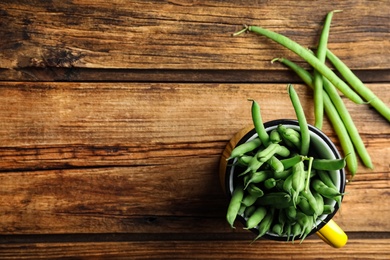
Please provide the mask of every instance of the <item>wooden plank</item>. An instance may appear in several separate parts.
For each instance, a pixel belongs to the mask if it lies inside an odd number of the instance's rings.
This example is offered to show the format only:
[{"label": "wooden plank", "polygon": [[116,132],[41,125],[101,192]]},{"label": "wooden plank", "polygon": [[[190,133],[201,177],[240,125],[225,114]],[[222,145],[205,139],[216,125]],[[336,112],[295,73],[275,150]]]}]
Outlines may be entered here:
[{"label": "wooden plank", "polygon": [[[219,157],[215,156],[211,158],[182,157],[170,164],[130,167],[47,171],[4,173],[0,174],[1,191],[0,234],[59,234],[82,233],[214,233],[248,232],[240,228],[241,224],[237,223],[237,230],[231,230],[225,219],[227,200],[220,185],[216,167]],[[348,185],[342,208],[334,218],[345,231],[356,231],[379,232],[390,229],[390,202],[382,198],[388,197],[389,184],[387,178],[377,180],[378,174],[371,174],[370,179]]]},{"label": "wooden plank", "polygon": [[251,245],[246,241],[151,241],[129,242],[81,243],[43,243],[21,244],[5,244],[0,245],[1,254],[0,259],[30,259],[34,258],[45,259],[75,258],[90,259],[163,259],[259,259],[260,256],[269,259],[364,259],[387,259],[390,255],[389,245],[390,241],[387,237],[387,239],[358,239],[350,240],[346,246],[340,249],[335,249],[318,240],[310,239],[301,244],[296,244],[284,243],[262,240],[257,243]]},{"label": "wooden plank", "polygon": [[[228,233],[232,232],[225,222],[224,217],[227,202],[220,186],[217,174],[219,158],[228,140],[239,130],[251,122],[249,97],[258,100],[262,107],[264,121],[285,117],[294,118],[294,113],[287,95],[285,84],[208,84],[146,83],[16,83],[2,82],[0,86],[0,156],[0,196],[1,234],[98,233],[191,233],[212,232]],[[348,193],[341,210],[335,219],[348,231],[378,231],[389,230],[389,201],[383,200],[388,194],[389,129],[387,122],[368,107],[346,102],[374,161],[375,169],[370,172],[360,166],[357,176],[347,189]],[[313,121],[311,91],[302,85],[296,85],[310,123]],[[390,99],[387,84],[368,84],[389,105]],[[324,130],[339,145],[332,129],[326,120]]]},{"label": "wooden plank", "polygon": [[32,2],[24,1],[5,0],[0,3],[1,16],[0,43],[0,68],[51,67],[59,67],[153,69],[270,69],[274,70],[285,69],[279,66],[270,66],[269,61],[275,57],[286,56],[298,61],[299,59],[281,47],[265,39],[252,35],[231,38],[232,33],[240,29],[242,24],[260,25],[284,34],[305,46],[315,46],[317,42],[325,16],[331,10],[340,9],[344,11],[334,16],[329,44],[330,48],[354,69],[389,69],[390,60],[389,25],[390,6],[386,0],[352,0],[340,2],[327,2],[320,5],[314,1],[247,1],[212,1],[187,3],[186,1],[117,1],[87,0],[75,2],[67,1]]}]

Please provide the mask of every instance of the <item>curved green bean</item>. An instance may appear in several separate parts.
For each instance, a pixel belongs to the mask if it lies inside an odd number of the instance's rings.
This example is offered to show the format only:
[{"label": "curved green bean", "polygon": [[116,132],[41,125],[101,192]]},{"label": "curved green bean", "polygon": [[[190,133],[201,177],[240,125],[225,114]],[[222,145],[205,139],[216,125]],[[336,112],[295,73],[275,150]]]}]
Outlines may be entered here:
[{"label": "curved green bean", "polygon": [[254,100],[249,99],[249,101],[252,101],[251,114],[252,112],[252,120],[256,131],[258,135],[258,136],[263,144],[263,145],[268,146],[269,142],[269,136],[264,127],[264,126],[260,110],[260,107],[258,103]]},{"label": "curved green bean", "polygon": [[375,109],[384,117],[390,122],[390,108],[374,93],[366,86],[363,83],[349,68],[344,62],[343,62],[334,54],[328,49],[327,50],[326,55],[329,60],[337,70],[340,73],[356,92],[369,102],[370,105]]},{"label": "curved green bean", "polygon": [[234,190],[230,201],[228,207],[226,218],[231,227],[234,228],[234,222],[236,218],[241,206],[241,202],[244,196],[244,190],[242,185],[238,185]]},{"label": "curved green bean", "polygon": [[318,71],[325,77],[329,79],[343,94],[354,102],[360,104],[366,103],[342,80],[328,67],[323,63],[314,55],[304,47],[292,40],[285,36],[258,26],[245,26],[247,27],[233,35],[237,35],[247,31],[253,32],[267,37],[272,40],[291,50],[309,63],[312,67]]},{"label": "curved green bean", "polygon": [[300,154],[305,156],[308,154],[310,143],[310,134],[304,111],[302,107],[298,96],[293,86],[290,84],[288,87],[288,92],[295,111],[298,121],[300,129],[301,135],[301,143]]}]

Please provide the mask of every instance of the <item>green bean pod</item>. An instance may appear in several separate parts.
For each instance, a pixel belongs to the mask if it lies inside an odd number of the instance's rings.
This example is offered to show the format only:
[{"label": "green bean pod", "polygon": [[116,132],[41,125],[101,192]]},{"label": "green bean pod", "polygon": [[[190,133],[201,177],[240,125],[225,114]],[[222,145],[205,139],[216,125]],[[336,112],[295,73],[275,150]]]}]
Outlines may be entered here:
[{"label": "green bean pod", "polygon": [[300,236],[302,232],[302,229],[299,223],[297,221],[296,223],[292,225],[291,230],[293,236],[292,239],[292,243],[294,243],[295,237]]},{"label": "green bean pod", "polygon": [[262,190],[254,184],[252,183],[251,183],[247,186],[246,190],[249,191],[247,192],[253,196],[258,198],[263,196],[264,194],[263,190]]},{"label": "green bean pod", "polygon": [[329,174],[329,172],[321,170],[318,170],[317,172],[319,177],[322,182],[324,182],[324,184],[335,189],[337,189],[337,187],[331,178]]},{"label": "green bean pod", "polygon": [[274,178],[270,178],[264,181],[264,185],[266,189],[271,189],[275,187],[276,185],[276,180]]},{"label": "green bean pod", "polygon": [[325,203],[323,211],[324,214],[329,214],[333,213],[335,209],[334,206],[330,205],[326,205]]},{"label": "green bean pod", "polygon": [[258,229],[259,233],[257,237],[253,240],[253,242],[260,238],[261,237],[267,232],[270,230],[273,220],[274,213],[274,209],[272,207],[271,209],[267,211],[266,215],[263,219],[258,226]]},{"label": "green bean pod", "polygon": [[291,168],[298,163],[304,160],[305,157],[301,155],[297,154],[289,158],[283,159],[280,160],[280,161],[283,165],[284,169],[289,169]]},{"label": "green bean pod", "polygon": [[257,205],[266,206],[272,206],[273,208],[280,209],[286,208],[292,205],[292,200],[291,196],[287,193],[283,192],[270,192],[261,197],[257,199],[256,203]]},{"label": "green bean pod", "polygon": [[294,52],[309,63],[312,67],[318,71],[340,90],[343,94],[354,102],[360,104],[364,103],[360,96],[358,95],[342,80],[327,66],[322,62],[314,55],[304,47],[300,45],[296,42],[282,35],[263,28],[256,26],[249,26],[239,32],[233,35],[237,35],[246,31],[250,31],[258,34],[263,35],[287,48]]},{"label": "green bean pod", "polygon": [[318,179],[314,179],[311,184],[312,184],[313,189],[324,197],[328,198],[333,199],[338,196],[342,195],[338,190],[328,186]]},{"label": "green bean pod", "polygon": [[253,194],[248,194],[245,196],[244,197],[241,203],[247,207],[249,207],[253,205],[256,201],[258,197],[256,196],[251,195]]},{"label": "green bean pod", "polygon": [[281,180],[285,180],[290,174],[291,176],[292,171],[290,167],[289,169],[279,172],[274,172],[273,178],[274,177],[276,180],[280,181]]},{"label": "green bean pod", "polygon": [[269,142],[269,136],[267,132],[265,130],[263,122],[261,115],[260,108],[259,104],[254,100],[249,99],[251,100],[248,101],[252,101],[251,114],[252,112],[252,119],[254,126],[259,138],[261,141],[263,145],[268,146]]},{"label": "green bean pod", "polygon": [[342,158],[338,159],[313,159],[312,165],[312,169],[313,168],[317,170],[325,170],[330,171],[335,170],[339,170],[345,167],[346,165],[346,160],[345,158]]},{"label": "green bean pod", "polygon": [[265,181],[268,177],[272,175],[272,173],[271,171],[263,170],[265,171],[260,171],[252,173],[249,178],[244,180],[245,189],[247,188],[249,184],[254,183],[259,183]]},{"label": "green bean pod", "polygon": [[344,62],[343,62],[334,54],[327,48],[326,56],[336,69],[345,79],[356,92],[369,102],[370,105],[385,118],[390,122],[390,108],[374,93],[366,86],[362,82],[349,68]]},{"label": "green bean pod", "polygon": [[256,138],[252,140],[244,143],[240,145],[235,147],[232,151],[230,156],[227,160],[241,156],[256,149],[257,148],[261,145],[261,140],[258,138]]},{"label": "green bean pod", "polygon": [[228,223],[229,223],[232,228],[236,228],[234,226],[234,222],[236,218],[241,206],[241,202],[244,196],[244,190],[242,185],[238,185],[234,190],[230,201],[228,207],[226,218]]},{"label": "green bean pod", "polygon": [[258,207],[248,219],[246,222],[246,227],[243,229],[250,229],[254,228],[263,220],[267,213],[267,211],[265,207]]},{"label": "green bean pod", "polygon": [[270,133],[270,141],[273,143],[279,143],[283,140],[282,139],[279,133],[276,129],[273,129]]},{"label": "green bean pod", "polygon": [[267,163],[274,171],[274,173],[282,172],[284,171],[284,167],[280,160],[277,157],[273,156],[267,161]]}]

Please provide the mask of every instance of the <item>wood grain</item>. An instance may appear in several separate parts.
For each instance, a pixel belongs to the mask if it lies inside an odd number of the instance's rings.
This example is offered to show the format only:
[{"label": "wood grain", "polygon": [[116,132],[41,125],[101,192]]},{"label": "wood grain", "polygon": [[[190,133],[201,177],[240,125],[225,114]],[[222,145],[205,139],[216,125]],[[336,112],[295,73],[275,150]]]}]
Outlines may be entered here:
[{"label": "wood grain", "polygon": [[277,66],[269,67],[269,61],[275,57],[286,56],[298,61],[299,59],[281,47],[263,38],[253,35],[238,37],[231,37],[232,33],[240,29],[243,24],[259,25],[281,33],[308,47],[316,45],[326,13],[337,8],[344,11],[334,16],[329,43],[329,47],[354,69],[389,69],[390,59],[389,27],[390,21],[389,15],[390,7],[386,0],[370,1],[366,0],[319,3],[315,1],[239,1],[179,1],[93,1],[87,0],[75,2],[69,1],[24,1],[4,0],[0,4],[2,26],[0,28],[0,68],[51,67],[65,67],[135,69],[260,69],[279,70],[284,68]]},{"label": "wood grain", "polygon": [[[282,114],[280,108],[290,106],[285,84],[184,84],[162,83],[158,84],[136,83],[3,83],[0,89],[0,119],[2,123],[0,139],[1,167],[0,182],[2,186],[0,197],[2,201],[0,231],[4,234],[101,233],[153,233],[208,232],[211,226],[217,232],[231,232],[224,222],[226,200],[219,182],[218,171],[219,159],[229,139],[244,126],[251,124],[249,97],[256,98],[262,107],[264,121],[285,117],[294,118],[293,109],[284,109]],[[355,179],[347,188],[348,195],[342,209],[335,219],[348,231],[376,231],[389,230],[389,201],[382,200],[383,207],[378,207],[373,201],[388,196],[389,124],[367,106],[361,106],[346,102],[374,161],[375,169],[368,171],[361,166]],[[313,121],[311,91],[299,84],[297,90],[302,99],[309,121]],[[384,84],[369,84],[371,88],[389,104],[389,93]],[[325,122],[324,131],[339,145],[330,124]]]},{"label": "wood grain", "polygon": [[48,243],[26,244],[17,244],[5,247],[0,245],[1,254],[0,259],[30,259],[34,258],[45,259],[75,258],[80,259],[195,259],[259,259],[259,257],[265,257],[269,259],[362,259],[366,260],[375,259],[388,259],[390,252],[388,245],[390,241],[389,239],[357,239],[353,240],[341,249],[333,249],[322,242],[318,240],[307,239],[303,244],[295,244],[276,242],[271,242],[263,240],[251,245],[246,241],[227,241],[223,240],[209,241],[153,241],[131,242],[67,243]]}]

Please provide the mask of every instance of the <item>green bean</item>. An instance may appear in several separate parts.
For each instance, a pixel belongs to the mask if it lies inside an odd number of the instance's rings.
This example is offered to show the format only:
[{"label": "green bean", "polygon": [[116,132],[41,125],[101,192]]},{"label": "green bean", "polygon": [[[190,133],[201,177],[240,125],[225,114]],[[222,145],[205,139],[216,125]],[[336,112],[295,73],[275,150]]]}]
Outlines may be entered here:
[{"label": "green bean", "polygon": [[[348,134],[348,131],[346,130],[346,126],[340,117],[338,112],[335,108],[327,93],[324,91],[323,95],[325,107],[325,111],[327,114],[340,141],[344,154],[349,154],[347,161],[347,166],[353,177],[356,173],[358,165],[355,152],[351,138]],[[280,61],[284,64],[289,67],[296,72],[307,85],[313,88],[312,79],[309,73],[301,67],[290,61],[285,59],[277,60]],[[361,152],[366,152],[365,150]]]},{"label": "green bean", "polygon": [[367,167],[372,169],[373,165],[369,154],[367,151],[365,146],[349,112],[344,103],[342,99],[338,93],[335,87],[326,79],[324,79],[324,86],[325,90],[329,96],[345,126],[353,144],[359,156],[362,160],[363,164]]},{"label": "green bean", "polygon": [[342,80],[328,67],[323,63],[314,55],[304,47],[292,40],[283,35],[277,33],[257,26],[246,26],[244,29],[234,34],[237,35],[247,31],[253,32],[258,34],[263,35],[276,42],[289,49],[298,55],[305,60],[315,69],[320,72],[323,76],[327,78],[347,97],[356,103],[365,103],[354,91],[351,91],[350,87]]},{"label": "green bean", "polygon": [[249,184],[254,183],[259,183],[265,181],[272,173],[271,171],[263,170],[264,171],[260,171],[252,173],[248,179],[244,181],[245,189],[247,188]]},{"label": "green bean", "polygon": [[285,209],[286,216],[287,216],[290,221],[295,221],[296,219],[297,210],[296,209],[294,206],[289,206],[289,207]]},{"label": "green bean", "polygon": [[282,163],[285,170],[289,169],[298,163],[304,160],[305,157],[301,155],[298,154],[293,156],[292,157],[280,160],[281,164]]},{"label": "green bean", "polygon": [[261,115],[260,108],[259,104],[254,100],[249,99],[249,101],[252,101],[252,106],[251,111],[252,109],[252,119],[254,126],[259,138],[261,141],[263,145],[268,146],[269,142],[269,136],[267,132],[265,130],[263,122]]},{"label": "green bean", "polygon": [[310,205],[307,199],[303,197],[304,198],[301,198],[299,203],[297,204],[300,210],[307,215],[313,216],[315,213],[315,212],[311,206]]},{"label": "green bean", "polygon": [[302,229],[301,236],[302,237],[301,242],[301,244],[306,237],[311,231],[313,227],[313,218],[309,216],[308,216],[301,212],[297,212],[297,221],[300,225]]},{"label": "green bean", "polygon": [[309,189],[306,191],[301,192],[301,195],[305,198],[306,198],[310,206],[313,210],[315,212],[319,212],[320,210],[318,208],[317,201],[313,194],[312,193],[310,189]]},{"label": "green bean", "polygon": [[321,216],[319,215],[323,214],[324,208],[324,200],[322,196],[318,193],[316,192],[314,192],[312,193],[317,202],[315,214],[317,215],[315,216]]},{"label": "green bean", "polygon": [[246,189],[247,190],[249,194],[258,198],[258,197],[262,197],[264,194],[263,190],[262,190],[254,184],[252,183],[250,183]]},{"label": "green bean", "polygon": [[329,214],[333,213],[335,209],[333,205],[324,205],[324,208],[323,213],[325,214]]},{"label": "green bean", "polygon": [[294,243],[295,237],[301,234],[302,233],[302,229],[299,223],[297,221],[296,223],[292,225],[291,230],[291,231],[293,235],[292,239],[292,243]]},{"label": "green bean", "polygon": [[237,214],[240,209],[242,200],[244,195],[244,190],[242,185],[238,185],[234,190],[230,201],[228,207],[226,218],[231,227],[234,228],[234,225],[233,225],[236,218]]},{"label": "green bean", "polygon": [[253,242],[257,240],[257,239],[261,237],[267,232],[270,230],[273,220],[274,210],[272,207],[271,209],[267,211],[266,215],[260,223],[258,227],[259,234],[258,235],[253,241]]},{"label": "green bean", "polygon": [[257,199],[256,203],[257,205],[266,206],[272,206],[273,208],[280,209],[286,208],[290,206],[292,201],[291,197],[288,193],[282,192],[270,192],[261,197]]},{"label": "green bean", "polygon": [[289,241],[290,237],[291,237],[292,225],[289,221],[288,223],[286,223],[285,229],[285,233],[287,237],[287,241]]},{"label": "green bean", "polygon": [[[323,101],[323,77],[320,72],[314,69],[314,101],[315,107],[314,105],[315,122],[314,126],[318,128],[318,129],[322,129],[323,119],[324,108]],[[326,57],[326,51],[330,28],[332,18],[335,11],[332,11],[327,14],[321,35],[320,37],[316,54],[317,58],[323,63],[325,63]]]},{"label": "green bean", "polygon": [[261,145],[261,140],[258,138],[256,138],[252,140],[248,142],[247,142],[235,147],[232,151],[230,156],[227,160],[241,156],[257,148]]},{"label": "green bean", "polygon": [[288,92],[295,111],[298,121],[300,129],[301,135],[301,143],[300,154],[305,156],[308,154],[310,143],[310,134],[304,111],[302,107],[298,96],[292,85],[290,84],[288,88]]},{"label": "green bean", "polygon": [[254,156],[249,160],[247,168],[245,171],[238,175],[239,177],[244,175],[250,172],[252,173],[257,171],[263,164],[265,162],[261,162],[256,158],[258,157]]},{"label": "green bean", "polygon": [[264,185],[266,189],[271,189],[275,187],[276,185],[276,180],[274,178],[270,178],[264,181]]},{"label": "green bean", "polygon": [[258,197],[259,196],[255,196],[251,194],[247,194],[243,199],[241,203],[247,207],[249,207],[253,205],[256,201]]},{"label": "green bean", "polygon": [[312,164],[314,159],[313,157],[309,157],[309,159],[308,168],[306,176],[306,181],[304,189],[306,192],[309,188],[310,180],[312,176],[311,177],[312,173]]},{"label": "green bean", "polygon": [[[279,209],[278,212],[278,221],[281,226],[281,233],[284,233],[283,232],[283,231],[285,224],[287,220],[287,215],[286,217],[285,209]],[[283,234],[281,234],[279,234],[281,235]]]},{"label": "green bean", "polygon": [[243,229],[251,229],[255,227],[263,220],[267,213],[267,211],[265,207],[258,207],[248,219],[246,222],[246,227]]},{"label": "green bean", "polygon": [[270,133],[270,141],[273,143],[280,143],[282,140],[280,135],[278,131],[276,130],[278,129],[273,129]]},{"label": "green bean", "polygon": [[283,232],[283,228],[282,224],[278,223],[275,223],[272,228],[272,232],[279,235],[280,236],[282,236]]},{"label": "green bean", "polygon": [[321,170],[317,171],[319,177],[322,182],[324,182],[324,184],[335,189],[337,189],[337,188],[335,184],[331,178],[329,174],[329,172]]},{"label": "green bean", "polygon": [[327,48],[326,56],[336,69],[359,95],[361,95],[364,99],[368,101],[371,106],[375,109],[385,118],[390,122],[390,108],[374,93],[370,89],[364,85],[360,79],[350,70],[351,69]]},{"label": "green bean", "polygon": [[283,190],[290,194],[290,195],[293,194],[294,191],[292,187],[293,175],[292,173],[291,175],[286,178],[283,184]]},{"label": "green bean", "polygon": [[297,136],[294,131],[289,131],[287,127],[281,124],[277,126],[277,129],[281,136],[283,140],[286,144],[292,148],[294,147],[298,149],[300,149],[301,145],[301,138],[299,134]]},{"label": "green bean", "polygon": [[244,215],[244,217],[248,217],[248,218],[256,211],[257,207],[254,205],[253,205],[249,207],[245,207],[245,209],[243,213]]},{"label": "green bean", "polygon": [[292,188],[294,191],[293,198],[293,202],[295,206],[297,203],[299,193],[304,190],[305,184],[305,178],[304,163],[301,161],[292,167]]},{"label": "green bean", "polygon": [[342,194],[338,190],[328,186],[318,179],[314,179],[312,182],[312,185],[313,189],[324,197],[328,198],[333,199],[336,197],[341,195]]},{"label": "green bean", "polygon": [[237,215],[241,215],[245,213],[244,212],[248,209],[247,208],[245,205],[241,204],[240,207],[239,212],[238,210]]},{"label": "green bean", "polygon": [[272,143],[264,149],[259,151],[256,155],[256,157],[258,160],[259,161],[264,162],[268,160],[278,151],[280,146],[279,144]]},{"label": "green bean", "polygon": [[345,158],[342,158],[338,159],[314,159],[312,165],[313,168],[317,170],[339,170],[345,167],[346,166],[346,162]]},{"label": "green bean", "polygon": [[237,158],[237,164],[243,166],[248,166],[250,161],[251,159],[252,161],[253,156],[245,155],[243,155]]},{"label": "green bean", "polygon": [[291,166],[289,169],[279,172],[274,172],[274,175],[273,175],[275,179],[279,180],[277,181],[284,180],[292,173],[292,171]]},{"label": "green bean", "polygon": [[274,171],[274,173],[282,172],[284,171],[284,167],[280,160],[274,156],[272,156],[267,162],[267,163]]}]

